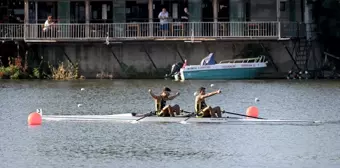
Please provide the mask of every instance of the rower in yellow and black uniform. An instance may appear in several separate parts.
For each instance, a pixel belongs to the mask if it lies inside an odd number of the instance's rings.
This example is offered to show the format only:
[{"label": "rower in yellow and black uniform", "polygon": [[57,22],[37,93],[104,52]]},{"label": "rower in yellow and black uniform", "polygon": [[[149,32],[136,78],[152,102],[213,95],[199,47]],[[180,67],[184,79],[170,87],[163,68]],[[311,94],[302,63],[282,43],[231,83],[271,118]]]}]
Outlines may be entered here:
[{"label": "rower in yellow and black uniform", "polygon": [[157,96],[151,92],[153,91],[150,88],[149,91],[150,95],[152,96],[155,101],[156,109],[156,114],[157,116],[166,117],[170,117],[168,116],[174,117],[176,112],[176,116],[180,114],[180,108],[177,104],[173,106],[167,105],[166,106],[166,101],[168,100],[172,100],[178,96],[179,95],[178,91],[175,95],[171,96],[170,95],[171,90],[167,87],[165,87],[160,95],[158,96]]},{"label": "rower in yellow and black uniform", "polygon": [[199,117],[210,117],[215,118],[217,113],[217,117],[222,117],[221,110],[219,106],[212,108],[211,106],[207,106],[205,102],[205,98],[207,98],[214,95],[221,93],[220,89],[214,92],[208,93],[206,95],[205,89],[204,87],[200,87],[198,91],[199,93],[196,97],[195,102],[195,106],[196,116]]}]

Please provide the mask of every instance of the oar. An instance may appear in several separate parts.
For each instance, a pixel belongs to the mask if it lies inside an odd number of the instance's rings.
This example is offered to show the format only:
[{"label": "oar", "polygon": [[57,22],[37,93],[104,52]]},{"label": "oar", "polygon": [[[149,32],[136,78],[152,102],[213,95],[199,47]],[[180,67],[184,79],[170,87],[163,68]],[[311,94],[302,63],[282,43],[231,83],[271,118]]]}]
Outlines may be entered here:
[{"label": "oar", "polygon": [[193,112],[182,110],[180,110],[180,112],[185,113],[193,113]]},{"label": "oar", "polygon": [[245,115],[237,113],[230,112],[224,111],[221,112],[224,113],[236,115],[247,117],[251,118],[260,119],[266,119],[264,118],[257,117]]},{"label": "oar", "polygon": [[[138,119],[131,122],[133,124],[139,123],[137,122],[139,121],[149,116],[150,116],[154,115],[154,111],[151,111],[151,112],[144,114],[144,116]],[[133,113],[132,114],[133,116]]]},{"label": "oar", "polygon": [[193,115],[194,117],[194,113],[190,113],[192,114],[186,118],[186,119],[181,121],[180,123],[183,124],[187,124],[187,122],[185,121],[189,120]]},{"label": "oar", "polygon": [[[260,119],[264,119],[266,118],[255,117],[241,114],[237,113],[230,112],[224,111],[221,112],[224,113],[236,115],[247,117],[251,118]],[[213,88],[214,86],[214,84],[212,84],[209,86]],[[219,90],[221,90],[220,88]]]}]

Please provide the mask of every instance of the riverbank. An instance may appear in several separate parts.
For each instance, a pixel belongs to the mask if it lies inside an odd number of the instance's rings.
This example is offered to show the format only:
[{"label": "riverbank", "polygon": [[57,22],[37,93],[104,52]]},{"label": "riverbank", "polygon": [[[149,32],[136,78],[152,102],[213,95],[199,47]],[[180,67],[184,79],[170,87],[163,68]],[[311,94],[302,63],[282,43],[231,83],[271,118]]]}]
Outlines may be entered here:
[{"label": "riverbank", "polygon": [[[279,79],[286,78],[288,73],[294,66],[294,62],[290,56],[286,49],[290,50],[296,46],[292,41],[283,41],[284,45],[275,41],[268,41],[256,42],[248,41],[226,42],[221,42],[188,43],[178,42],[146,42],[142,43],[138,42],[125,43],[113,45],[106,45],[95,43],[77,43],[71,44],[67,43],[39,44],[30,44],[28,48],[30,48],[29,59],[35,59],[28,63],[28,70],[22,71],[30,75],[17,75],[17,73],[12,74],[12,71],[5,70],[6,67],[2,68],[6,78],[19,79],[23,78],[44,79],[57,79],[61,80],[82,79],[164,79],[165,75],[170,73],[171,67],[173,64],[187,60],[189,65],[199,65],[202,59],[211,53],[214,53],[216,61],[244,58],[252,58],[264,55],[268,61],[268,66],[263,74],[258,76],[259,79]],[[314,65],[318,60],[320,56],[315,56],[316,59],[312,59],[308,61],[308,69],[312,70],[316,68]],[[44,56],[44,58],[39,57]]]},{"label": "riverbank", "polygon": [[47,62],[45,62],[41,60],[39,65],[35,67],[33,66],[29,66],[27,56],[24,60],[19,56],[15,58],[8,58],[8,66],[4,66],[1,62],[0,71],[0,79],[48,79],[63,80],[67,80],[80,79],[85,77],[83,77],[78,75],[78,64],[70,64],[69,62],[65,64],[64,62],[59,63],[59,65],[55,67],[51,65]]}]

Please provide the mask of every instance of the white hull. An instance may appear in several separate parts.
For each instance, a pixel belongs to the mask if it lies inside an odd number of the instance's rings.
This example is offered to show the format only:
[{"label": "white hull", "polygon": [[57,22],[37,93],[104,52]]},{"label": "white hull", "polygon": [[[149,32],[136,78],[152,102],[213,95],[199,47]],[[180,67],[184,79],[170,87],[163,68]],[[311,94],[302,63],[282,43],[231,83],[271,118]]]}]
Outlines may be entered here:
[{"label": "white hull", "polygon": [[43,120],[58,121],[103,121],[126,122],[132,122],[138,120],[138,122],[155,122],[178,123],[219,123],[242,124],[251,124],[249,123],[256,124],[260,123],[271,124],[308,124],[319,123],[318,121],[300,120],[280,120],[258,119],[249,119],[232,117],[212,118],[207,118],[185,117],[159,117],[155,116],[145,117],[145,118],[133,116],[129,113],[125,114],[109,115],[43,115],[42,118]]}]

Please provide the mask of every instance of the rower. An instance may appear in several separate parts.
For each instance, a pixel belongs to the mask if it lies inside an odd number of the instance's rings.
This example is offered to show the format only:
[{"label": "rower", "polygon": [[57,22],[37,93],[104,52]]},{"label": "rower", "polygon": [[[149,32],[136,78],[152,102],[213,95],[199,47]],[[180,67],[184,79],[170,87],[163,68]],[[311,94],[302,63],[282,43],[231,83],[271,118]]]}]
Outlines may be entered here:
[{"label": "rower", "polygon": [[217,115],[217,117],[222,117],[221,112],[221,110],[219,106],[212,108],[211,106],[207,106],[205,102],[205,98],[207,98],[214,95],[221,93],[221,90],[218,90],[214,92],[208,93],[206,94],[205,90],[207,90],[203,87],[200,87],[198,91],[200,93],[196,96],[195,103],[195,108],[196,116],[199,117],[209,117],[216,118],[216,113]]},{"label": "rower", "polygon": [[150,95],[152,96],[155,101],[156,114],[157,116],[166,117],[170,117],[168,116],[174,117],[176,112],[176,115],[180,115],[180,108],[177,104],[173,106],[167,105],[166,106],[166,101],[168,100],[172,100],[178,96],[181,95],[177,92],[175,95],[171,96],[170,95],[171,90],[167,87],[165,87],[160,95],[158,96],[157,96],[151,92],[153,91],[150,88],[149,91]]}]

